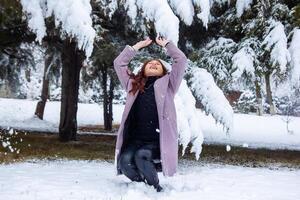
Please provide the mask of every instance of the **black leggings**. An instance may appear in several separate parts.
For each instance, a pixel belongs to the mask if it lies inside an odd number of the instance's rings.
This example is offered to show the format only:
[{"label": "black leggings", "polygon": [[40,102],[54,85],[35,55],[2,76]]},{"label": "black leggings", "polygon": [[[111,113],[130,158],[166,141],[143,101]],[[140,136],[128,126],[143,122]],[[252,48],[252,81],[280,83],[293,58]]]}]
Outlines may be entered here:
[{"label": "black leggings", "polygon": [[160,151],[159,144],[151,143],[146,143],[138,141],[133,141],[127,146],[121,154],[120,157],[119,163],[122,173],[130,179],[130,180],[140,182],[146,180],[147,184],[157,186],[159,183],[158,175],[153,160],[154,159],[160,158]]}]

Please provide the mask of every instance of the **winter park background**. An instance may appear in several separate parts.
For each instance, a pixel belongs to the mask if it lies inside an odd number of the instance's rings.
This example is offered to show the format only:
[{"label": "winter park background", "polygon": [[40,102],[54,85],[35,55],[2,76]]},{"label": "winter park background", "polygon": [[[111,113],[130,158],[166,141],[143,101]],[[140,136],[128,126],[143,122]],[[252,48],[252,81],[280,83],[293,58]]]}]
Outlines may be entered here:
[{"label": "winter park background", "polygon": [[[293,0],[122,0],[0,0],[0,199],[185,199],[267,199],[290,200],[300,199],[300,1]],[[160,181],[165,190],[161,195],[143,183],[135,183],[123,176],[115,176],[114,157],[115,138],[122,115],[126,96],[121,87],[113,67],[113,61],[126,45],[133,45],[147,36],[154,36],[159,33],[172,41],[189,57],[185,75],[175,99],[180,147],[178,173],[172,177],[165,177],[159,173]],[[166,54],[166,49],[153,45],[139,51],[137,55],[131,62],[129,68],[136,73],[146,58],[161,58],[166,66],[171,69],[172,61]]]}]

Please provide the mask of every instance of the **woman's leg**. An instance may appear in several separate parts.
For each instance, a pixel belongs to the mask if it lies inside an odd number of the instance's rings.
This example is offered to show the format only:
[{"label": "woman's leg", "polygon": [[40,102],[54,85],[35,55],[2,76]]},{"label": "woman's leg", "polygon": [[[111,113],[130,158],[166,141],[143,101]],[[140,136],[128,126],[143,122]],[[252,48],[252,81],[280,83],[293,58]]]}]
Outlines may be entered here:
[{"label": "woman's leg", "polygon": [[136,165],[139,170],[145,178],[148,184],[156,187],[159,183],[158,175],[156,170],[155,165],[153,162],[153,158],[158,158],[156,157],[160,155],[156,155],[159,154],[159,146],[154,144],[148,144],[144,145],[137,150],[136,150],[134,158],[135,160]]},{"label": "woman's leg", "polygon": [[138,148],[138,146],[133,144],[131,144],[124,150],[120,156],[119,164],[121,169],[122,173],[130,179],[130,180],[140,182],[144,181],[137,168],[134,161],[134,157],[135,153]]}]

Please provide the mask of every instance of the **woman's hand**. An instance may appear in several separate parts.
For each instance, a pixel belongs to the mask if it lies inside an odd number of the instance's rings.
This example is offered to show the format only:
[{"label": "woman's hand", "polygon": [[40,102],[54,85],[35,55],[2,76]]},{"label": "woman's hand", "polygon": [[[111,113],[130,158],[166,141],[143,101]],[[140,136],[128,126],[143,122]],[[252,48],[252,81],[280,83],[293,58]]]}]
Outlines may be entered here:
[{"label": "woman's hand", "polygon": [[146,39],[138,42],[134,45],[132,47],[136,50],[138,50],[147,46],[151,44],[152,42],[152,41],[148,36]]},{"label": "woman's hand", "polygon": [[165,47],[168,42],[171,42],[169,40],[165,39],[165,38],[158,35],[156,38],[156,43],[161,46],[164,47]]}]

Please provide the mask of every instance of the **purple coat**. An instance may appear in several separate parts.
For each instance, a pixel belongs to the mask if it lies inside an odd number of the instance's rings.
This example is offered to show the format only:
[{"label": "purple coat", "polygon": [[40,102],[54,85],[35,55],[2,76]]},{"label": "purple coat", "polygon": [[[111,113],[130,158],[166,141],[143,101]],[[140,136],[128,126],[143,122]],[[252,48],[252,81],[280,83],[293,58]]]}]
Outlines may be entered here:
[{"label": "purple coat", "polygon": [[[183,52],[171,41],[165,46],[168,56],[173,57],[172,70],[165,75],[155,81],[154,88],[155,98],[157,106],[159,123],[160,137],[160,146],[162,171],[164,176],[171,176],[176,172],[178,163],[178,141],[177,118],[174,100],[175,95],[178,90],[184,75],[185,69],[187,65],[187,58]],[[120,170],[118,170],[118,163],[120,152],[122,146],[124,133],[123,132],[127,127],[125,122],[133,104],[139,92],[137,91],[134,95],[129,92],[132,87],[131,83],[132,81],[125,71],[128,70],[128,65],[132,58],[136,55],[137,51],[133,49],[128,45],[127,45],[114,61],[114,67],[123,89],[127,92],[126,102],[117,135],[115,154],[115,166],[117,169],[117,175],[121,174]]]}]

